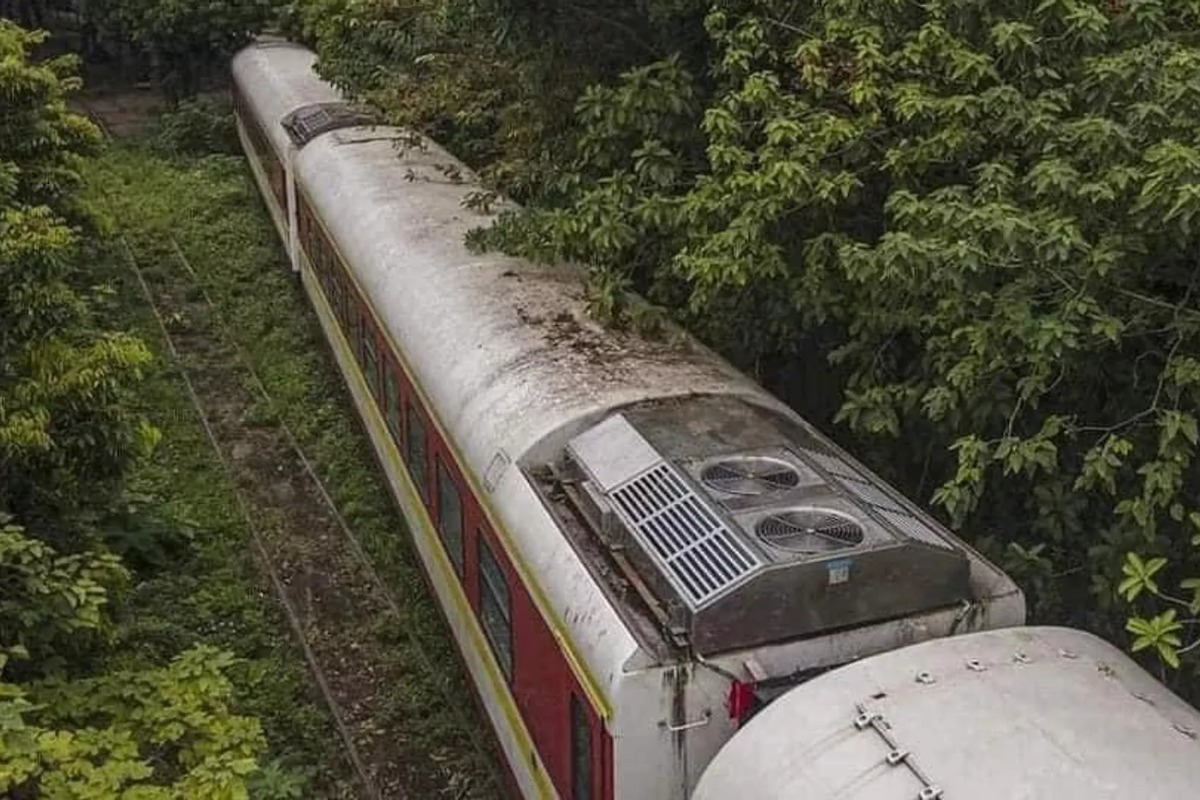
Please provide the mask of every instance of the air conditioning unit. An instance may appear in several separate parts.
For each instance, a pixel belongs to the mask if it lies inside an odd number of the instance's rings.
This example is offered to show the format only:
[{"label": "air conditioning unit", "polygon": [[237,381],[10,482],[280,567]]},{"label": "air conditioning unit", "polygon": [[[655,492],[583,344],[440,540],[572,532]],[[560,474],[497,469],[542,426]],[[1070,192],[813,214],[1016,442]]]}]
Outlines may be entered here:
[{"label": "air conditioning unit", "polygon": [[[856,625],[955,604],[970,595],[968,556],[895,499],[835,455],[785,446],[670,460],[624,416],[617,413],[571,440],[566,455],[580,472],[591,511],[622,545],[626,556],[663,605],[678,613],[691,645],[703,653],[714,653]],[[885,513],[909,526],[907,531]]]}]

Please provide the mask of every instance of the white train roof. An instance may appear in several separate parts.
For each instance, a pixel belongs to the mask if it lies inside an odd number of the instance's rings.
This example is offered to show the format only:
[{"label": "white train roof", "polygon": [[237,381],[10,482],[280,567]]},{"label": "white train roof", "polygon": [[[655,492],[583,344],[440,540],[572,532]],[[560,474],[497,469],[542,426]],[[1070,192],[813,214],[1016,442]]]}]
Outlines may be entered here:
[{"label": "white train roof", "polygon": [[[384,128],[341,130],[316,139],[296,156],[297,175],[324,222],[332,229],[344,255],[392,336],[401,343],[419,382],[477,473],[482,475],[499,449],[517,461],[552,432],[595,419],[612,408],[657,397],[710,393],[741,395],[772,407],[780,403],[719,358],[690,339],[677,347],[605,329],[586,318],[581,270],[572,266],[545,266],[496,254],[473,255],[462,241],[469,230],[489,221],[488,217],[463,208],[464,200],[479,186],[467,168],[431,141],[398,157],[395,140],[403,131]],[[461,180],[449,180],[444,171],[448,166],[460,171]]]},{"label": "white train roof", "polygon": [[[948,800],[1176,800],[1200,795],[1200,714],[1158,682],[1115,647],[1090,634],[1068,629],[1039,627],[998,630],[940,639],[869,658],[818,677],[776,700],[733,737],[707,768],[693,796],[694,800],[784,800],[915,800],[938,797]],[[892,750],[908,754],[908,762],[890,766],[887,757]]]},{"label": "white train roof", "polygon": [[279,154],[284,154],[292,149],[288,134],[276,124],[288,113],[303,106],[342,101],[342,95],[331,85],[320,78],[315,72],[316,56],[311,50],[286,40],[272,37],[260,37],[254,44],[238,52],[232,60],[232,70],[234,78],[247,96],[251,106],[264,124],[266,134]]}]

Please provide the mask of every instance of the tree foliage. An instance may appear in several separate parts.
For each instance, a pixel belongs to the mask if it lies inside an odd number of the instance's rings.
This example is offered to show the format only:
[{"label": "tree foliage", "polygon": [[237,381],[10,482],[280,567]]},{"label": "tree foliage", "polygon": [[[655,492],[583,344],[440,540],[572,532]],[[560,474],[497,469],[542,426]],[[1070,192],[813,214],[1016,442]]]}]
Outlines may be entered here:
[{"label": "tree foliage", "polygon": [[142,344],[128,335],[101,330],[90,313],[88,299],[78,288],[86,285],[86,239],[87,216],[78,199],[78,161],[95,150],[100,138],[93,124],[66,109],[66,95],[78,86],[71,57],[30,64],[28,50],[43,38],[0,20],[0,173],[0,362],[0,508],[23,519],[51,520],[109,502],[125,463],[153,441],[157,433],[133,419],[121,402],[136,382],[149,354]]},{"label": "tree foliage", "polygon": [[[1200,143],[1195,122],[1200,111],[1200,3],[1149,0],[899,4],[885,0],[780,3],[720,2],[705,15],[714,55],[701,70],[674,56],[628,71],[617,82],[591,89],[578,101],[575,154],[545,196],[552,200],[477,237],[478,243],[538,257],[590,263],[603,308],[621,310],[620,290],[631,285],[680,310],[691,325],[747,365],[764,358],[825,352],[842,397],[835,419],[884,473],[938,507],[955,526],[990,548],[1030,591],[1035,618],[1082,624],[1115,637],[1126,627],[1132,647],[1175,667],[1198,645],[1184,630],[1200,611],[1200,472],[1195,464],[1200,406],[1200,305],[1197,301]],[[805,394],[790,397],[804,411]]]},{"label": "tree foliage", "polygon": [[577,96],[589,84],[615,79],[623,70],[681,49],[698,61],[708,44],[694,2],[623,3],[612,0],[437,0],[292,0],[285,15],[288,31],[318,48],[322,75],[385,112],[393,122],[422,129],[483,170],[494,181],[519,200],[538,196],[553,176],[570,139],[571,126],[565,125]]},{"label": "tree foliage", "polygon": [[128,334],[107,330],[95,311],[103,292],[88,272],[103,252],[100,234],[80,198],[80,163],[100,144],[97,129],[66,107],[67,94],[78,87],[72,58],[32,62],[29,53],[44,38],[0,19],[0,793],[12,798],[245,798],[252,781],[263,777],[257,760],[266,747],[258,721],[233,713],[230,654],[205,646],[194,647],[156,671],[104,672],[105,646],[114,627],[109,613],[131,576],[118,557],[107,550],[98,530],[121,518],[123,479],[129,466],[152,448],[161,434],[132,413],[129,400],[150,357],[144,344]]},{"label": "tree foliage", "polygon": [[211,0],[201,3],[190,0],[104,0],[106,7],[105,18],[113,29],[123,31],[133,43],[147,50],[161,66],[169,99],[176,100],[191,97],[199,91],[202,77],[214,70],[223,70],[225,60],[262,28],[273,15],[276,0]]}]

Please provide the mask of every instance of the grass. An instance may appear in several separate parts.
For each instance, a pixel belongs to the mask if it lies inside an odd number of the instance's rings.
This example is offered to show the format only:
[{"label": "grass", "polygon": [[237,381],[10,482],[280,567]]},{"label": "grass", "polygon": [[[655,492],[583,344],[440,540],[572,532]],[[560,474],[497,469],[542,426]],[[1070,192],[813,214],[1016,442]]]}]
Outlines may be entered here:
[{"label": "grass", "polygon": [[[194,159],[165,159],[135,145],[118,144],[92,165],[88,177],[94,202],[104,206],[117,228],[128,238],[150,278],[196,292],[179,282],[179,267],[167,237],[175,238],[221,313],[222,328],[247,358],[275,402],[253,406],[250,422],[263,427],[286,421],[401,607],[400,617],[364,622],[363,629],[384,646],[396,670],[409,677],[391,688],[379,726],[404,725],[404,738],[428,758],[442,765],[448,795],[471,788],[472,797],[496,796],[496,763],[475,746],[482,722],[469,701],[469,689],[454,654],[447,629],[422,580],[417,558],[376,466],[312,311],[285,263],[277,239],[241,159],[219,156]],[[166,499],[170,514],[194,522],[197,543],[192,561],[181,573],[139,586],[125,636],[133,652],[159,656],[198,640],[215,642],[249,658],[240,710],[262,718],[275,756],[287,764],[314,764],[316,796],[342,796],[348,790],[332,724],[306,691],[303,664],[262,582],[247,564],[247,533],[232,494],[176,375],[165,367],[153,376],[142,399],[148,417],[166,433],[158,456],[135,474],[134,490]],[[161,342],[149,310],[125,285],[121,292],[131,323],[148,342]]]},{"label": "grass", "polygon": [[[239,509],[234,488],[210,444],[179,373],[172,364],[151,311],[118,251],[103,269],[116,287],[112,311],[124,326],[138,333],[156,354],[155,364],[137,395],[137,411],[163,432],[163,440],[152,458],[135,466],[128,480],[129,495],[153,504],[156,527],[187,533],[191,546],[172,546],[167,564],[143,566],[133,590],[120,606],[112,667],[138,669],[162,663],[200,641],[228,649],[243,659],[234,672],[237,712],[259,717],[270,744],[269,760],[303,782],[303,797],[340,798],[356,796],[332,720],[310,686],[304,662],[266,582],[250,558],[249,531]],[[104,161],[92,166],[96,174],[105,171]]]}]

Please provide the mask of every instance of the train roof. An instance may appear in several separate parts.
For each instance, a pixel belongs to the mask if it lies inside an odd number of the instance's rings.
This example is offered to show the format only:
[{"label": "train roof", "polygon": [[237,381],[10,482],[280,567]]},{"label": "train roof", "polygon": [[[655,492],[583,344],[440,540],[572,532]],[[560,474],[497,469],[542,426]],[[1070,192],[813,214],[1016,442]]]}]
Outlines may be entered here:
[{"label": "train roof", "polygon": [[258,117],[277,153],[283,154],[292,149],[292,143],[287,133],[279,124],[284,117],[298,109],[326,104],[340,104],[343,100],[342,93],[315,73],[316,54],[301,45],[277,37],[263,36],[234,56],[231,68],[235,79],[248,97],[250,107]]},{"label": "train roof", "polygon": [[[642,653],[641,665],[675,659],[662,622],[647,614],[644,599],[595,547],[597,530],[566,524],[545,476],[591,436],[585,468],[622,444],[596,428],[624,420],[671,460],[685,455],[680,443],[704,444],[710,457],[768,445],[814,449],[851,470],[869,490],[883,484],[774,397],[693,338],[676,329],[660,340],[598,326],[587,314],[583,268],[568,264],[541,264],[493,253],[473,254],[464,243],[466,233],[512,205],[500,199],[488,212],[471,208],[470,195],[481,188],[472,171],[432,141],[392,127],[349,126],[306,140],[292,158],[297,185],[328,231],[391,341],[399,345],[420,393],[459,452],[463,465],[511,535],[515,556],[525,575],[544,586],[547,605],[560,615],[593,672],[613,680]],[[880,494],[918,524],[929,548],[948,543],[962,556],[932,582],[944,583],[935,600],[922,601],[927,616],[918,624],[896,619],[896,608],[881,619],[825,622],[829,635],[820,653],[823,663],[899,645],[898,638],[942,634],[962,623],[960,604],[946,604],[948,595],[986,607],[975,624],[1020,624],[1024,613],[1022,594],[1006,576],[910,505],[885,490]],[[261,72],[312,72],[312,61],[288,55],[276,64],[274,45],[255,57],[240,55],[235,77],[253,99],[265,95],[252,84],[307,86],[308,77],[265,77]],[[275,130],[303,104],[330,102],[306,94],[293,109],[270,100]],[[883,579],[917,585],[931,573],[909,574],[894,560]],[[726,615],[721,626],[727,632],[745,624]],[[747,643],[727,639],[713,643],[714,650]],[[847,631],[852,625],[869,625],[869,636]],[[835,580],[822,569],[819,590]],[[839,489],[842,504],[859,501]],[[691,434],[721,429],[719,438]]]},{"label": "train roof", "polygon": [[471,468],[482,475],[500,450],[516,462],[556,431],[579,427],[614,408],[659,397],[714,393],[738,395],[777,408],[780,403],[696,341],[682,336],[673,344],[607,329],[587,317],[582,270],[574,265],[543,265],[494,253],[474,254],[463,241],[470,229],[488,224],[503,205],[486,214],[466,209],[468,196],[481,185],[468,168],[428,138],[398,154],[397,140],[409,135],[398,128],[339,130],[310,142],[295,158],[301,184],[396,342],[401,342],[420,383],[466,453]]},{"label": "train roof", "polygon": [[[800,450],[849,469],[849,461],[827,439],[738,371],[689,336],[660,341],[605,328],[587,318],[582,270],[572,265],[545,265],[497,254],[475,255],[464,244],[465,233],[490,219],[465,207],[467,196],[479,186],[469,169],[428,139],[397,154],[398,129],[343,129],[315,139],[295,156],[298,178],[395,342],[402,342],[409,365],[476,475],[486,475],[494,464],[511,462],[528,471],[554,463],[598,425],[589,453],[600,459],[631,444],[611,435],[621,418],[643,427],[667,460],[733,455],[751,449]],[[705,592],[724,608],[707,610],[713,624],[701,624],[701,608],[683,608],[692,643],[712,653],[951,606],[973,597],[969,583],[973,552],[896,499],[860,466],[850,473],[900,516],[872,525],[873,539],[856,554],[857,581],[838,592],[848,616],[833,618],[820,600],[832,581],[827,564],[811,565],[809,586],[796,583],[799,566],[759,552],[754,565],[760,603],[752,607],[746,593]],[[837,496],[832,490],[819,497],[821,510],[866,517],[860,498]],[[726,538],[754,557],[757,538],[731,522]],[[816,488],[830,488],[819,466],[796,459],[791,463],[815,478]],[[732,589],[755,576],[745,570],[728,581],[712,577],[715,589]],[[662,560],[643,560],[641,574],[671,573]],[[663,602],[680,609],[687,605],[687,594],[678,590]],[[880,556],[887,551],[871,578],[865,570],[868,556]],[[903,523],[924,540],[904,549],[915,539],[897,530]],[[641,602],[616,602],[620,613]],[[669,581],[657,584],[660,598],[670,589]],[[711,497],[696,493],[695,500],[711,506]],[[635,614],[621,613],[632,628]],[[642,644],[659,641],[650,633]]]},{"label": "train roof", "polygon": [[1061,628],[1036,627],[997,630],[940,639],[875,656],[830,672],[796,688],[771,704],[730,740],[705,771],[693,795],[694,800],[724,800],[728,798],[832,800],[908,800],[930,798],[985,800],[1101,800],[1108,799],[1173,800],[1196,796],[1200,786],[1200,714],[1109,643],[1087,633]]}]

